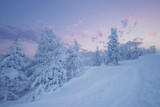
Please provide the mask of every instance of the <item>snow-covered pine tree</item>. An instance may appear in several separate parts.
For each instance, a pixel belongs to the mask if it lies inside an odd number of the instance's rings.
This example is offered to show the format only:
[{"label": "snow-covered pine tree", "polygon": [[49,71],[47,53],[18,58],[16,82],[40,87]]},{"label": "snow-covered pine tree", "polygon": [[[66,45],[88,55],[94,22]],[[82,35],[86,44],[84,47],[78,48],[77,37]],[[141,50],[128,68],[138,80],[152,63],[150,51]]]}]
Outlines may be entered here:
[{"label": "snow-covered pine tree", "polygon": [[109,64],[110,63],[116,65],[118,65],[118,61],[119,51],[119,45],[118,40],[117,29],[115,28],[111,28],[111,35],[109,37],[109,41],[107,46],[108,48],[108,50],[106,58],[105,64]]},{"label": "snow-covered pine tree", "polygon": [[79,69],[80,65],[79,54],[79,46],[76,40],[74,42],[74,47],[70,47],[67,51],[67,53],[66,51],[67,57],[65,62],[65,66],[67,71],[67,80],[69,80],[75,76],[80,72]]},{"label": "snow-covered pine tree", "polygon": [[100,66],[102,63],[102,59],[100,55],[100,53],[97,45],[96,50],[96,51],[93,55],[93,66]]},{"label": "snow-covered pine tree", "polygon": [[62,51],[63,53],[62,47],[62,43],[58,37],[50,30],[46,29],[42,37],[39,45],[38,50],[35,56],[35,58],[33,62],[33,66],[30,69],[32,75],[30,77],[32,81],[31,87],[30,88],[35,90],[33,94],[32,100],[34,100],[34,98],[38,96],[43,92],[45,91],[56,90],[56,88],[60,87],[63,85],[67,78],[66,74],[66,70],[64,68],[63,64],[64,60],[62,56]]},{"label": "snow-covered pine tree", "polygon": [[7,54],[2,56],[0,66],[0,101],[15,100],[22,96],[25,92],[25,91],[29,89],[29,85],[30,83],[25,74],[25,67],[29,61],[29,60],[22,52],[22,50],[20,44],[18,43],[18,39],[16,39],[13,45],[13,46]]}]

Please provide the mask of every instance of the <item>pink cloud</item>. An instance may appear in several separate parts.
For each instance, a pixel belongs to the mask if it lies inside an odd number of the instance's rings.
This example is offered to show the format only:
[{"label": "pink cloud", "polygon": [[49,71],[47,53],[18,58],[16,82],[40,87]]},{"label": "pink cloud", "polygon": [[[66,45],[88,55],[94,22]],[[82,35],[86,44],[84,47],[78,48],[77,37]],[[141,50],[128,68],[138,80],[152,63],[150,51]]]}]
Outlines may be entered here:
[{"label": "pink cloud", "polygon": [[91,31],[87,30],[82,30],[81,33],[83,34],[87,34]]},{"label": "pink cloud", "polygon": [[54,34],[55,32],[56,34],[56,32],[54,28],[54,26],[50,25],[44,27],[48,29],[48,30],[52,30]]},{"label": "pink cloud", "polygon": [[145,39],[143,38],[139,38],[140,41],[143,41]]},{"label": "pink cloud", "polygon": [[77,27],[79,25],[77,24],[73,24],[72,27]]},{"label": "pink cloud", "polygon": [[66,39],[68,37],[65,35],[60,35],[59,37],[62,39]]},{"label": "pink cloud", "polygon": [[77,35],[78,34],[74,33],[72,35],[73,38],[77,37]]},{"label": "pink cloud", "polygon": [[81,38],[82,40],[86,40],[86,36],[82,35]]},{"label": "pink cloud", "polygon": [[75,45],[74,44],[74,40],[72,39],[68,41],[64,44],[68,47]]},{"label": "pink cloud", "polygon": [[132,20],[130,16],[126,18],[128,19],[127,20],[130,22]]},{"label": "pink cloud", "polygon": [[66,26],[67,30],[70,30],[78,26],[78,24],[74,24]]},{"label": "pink cloud", "polygon": [[95,37],[90,38],[92,39],[92,42],[94,42],[99,38]]},{"label": "pink cloud", "polygon": [[157,35],[157,33],[155,32],[150,32],[152,33],[148,33],[148,36],[156,37]]},{"label": "pink cloud", "polygon": [[78,21],[79,24],[82,24],[82,20],[80,18]]},{"label": "pink cloud", "polygon": [[142,24],[142,20],[138,19],[139,20],[136,20],[134,24],[135,26],[139,24]]},{"label": "pink cloud", "polygon": [[84,46],[81,44],[79,44],[79,48],[82,48]]},{"label": "pink cloud", "polygon": [[73,43],[74,42],[73,38],[72,40],[69,40],[69,43]]}]

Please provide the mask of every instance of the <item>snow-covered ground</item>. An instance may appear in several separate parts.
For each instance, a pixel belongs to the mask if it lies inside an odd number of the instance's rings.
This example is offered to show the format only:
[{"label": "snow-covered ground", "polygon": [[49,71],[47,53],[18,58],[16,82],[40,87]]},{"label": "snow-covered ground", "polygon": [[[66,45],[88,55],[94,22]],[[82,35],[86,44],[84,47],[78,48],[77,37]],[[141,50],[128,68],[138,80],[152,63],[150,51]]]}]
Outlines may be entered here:
[{"label": "snow-covered ground", "polygon": [[[88,67],[84,68],[84,74],[78,77],[74,78],[56,91],[54,92],[46,93],[44,94],[39,98],[33,102],[25,103],[15,103],[9,106],[12,107],[160,107],[160,57],[159,53],[154,55],[149,55],[141,57],[137,60],[133,60],[120,62],[120,66],[107,66],[103,65],[98,67]],[[2,106],[4,106],[3,103]]]}]

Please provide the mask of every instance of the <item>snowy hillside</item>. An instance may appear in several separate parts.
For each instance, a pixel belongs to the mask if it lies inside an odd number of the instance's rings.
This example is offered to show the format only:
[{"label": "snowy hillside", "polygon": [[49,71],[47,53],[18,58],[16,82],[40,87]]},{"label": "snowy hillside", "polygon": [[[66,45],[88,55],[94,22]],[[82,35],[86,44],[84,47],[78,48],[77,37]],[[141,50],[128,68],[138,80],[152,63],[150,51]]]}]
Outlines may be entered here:
[{"label": "snowy hillside", "polygon": [[[120,66],[108,66],[104,65],[97,67],[88,67],[84,68],[84,74],[78,77],[74,78],[70,81],[66,83],[63,87],[59,88],[57,91],[43,94],[40,98],[33,102],[26,103],[22,103],[12,102],[15,103],[9,106],[10,107],[160,107],[160,57],[159,53],[154,55],[149,55],[141,57],[137,60],[133,60],[120,62]],[[2,104],[3,107],[6,104]]]}]

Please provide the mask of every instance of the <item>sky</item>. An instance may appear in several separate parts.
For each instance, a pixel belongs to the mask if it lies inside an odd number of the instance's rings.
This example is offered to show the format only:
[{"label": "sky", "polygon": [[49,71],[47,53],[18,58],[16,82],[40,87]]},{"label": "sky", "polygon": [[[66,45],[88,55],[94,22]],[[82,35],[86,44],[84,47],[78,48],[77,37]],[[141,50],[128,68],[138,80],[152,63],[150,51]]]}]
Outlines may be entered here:
[{"label": "sky", "polygon": [[110,30],[112,27],[116,27],[118,31],[119,38],[119,42],[122,44],[126,43],[129,41],[135,42],[139,42],[141,47],[148,47],[152,45],[155,45],[157,49],[160,49],[160,0],[0,0],[0,53],[3,54],[7,51],[12,44],[17,34],[19,36],[19,40],[22,44],[24,48],[24,52],[29,56],[33,56],[36,51],[38,44],[39,39],[40,41],[41,30],[45,28],[53,30],[54,33],[61,38],[63,42],[67,45],[73,45],[74,39],[77,40],[80,46],[81,50],[90,51],[95,51],[97,45],[101,51],[105,49],[108,41],[108,37],[110,34]]}]

